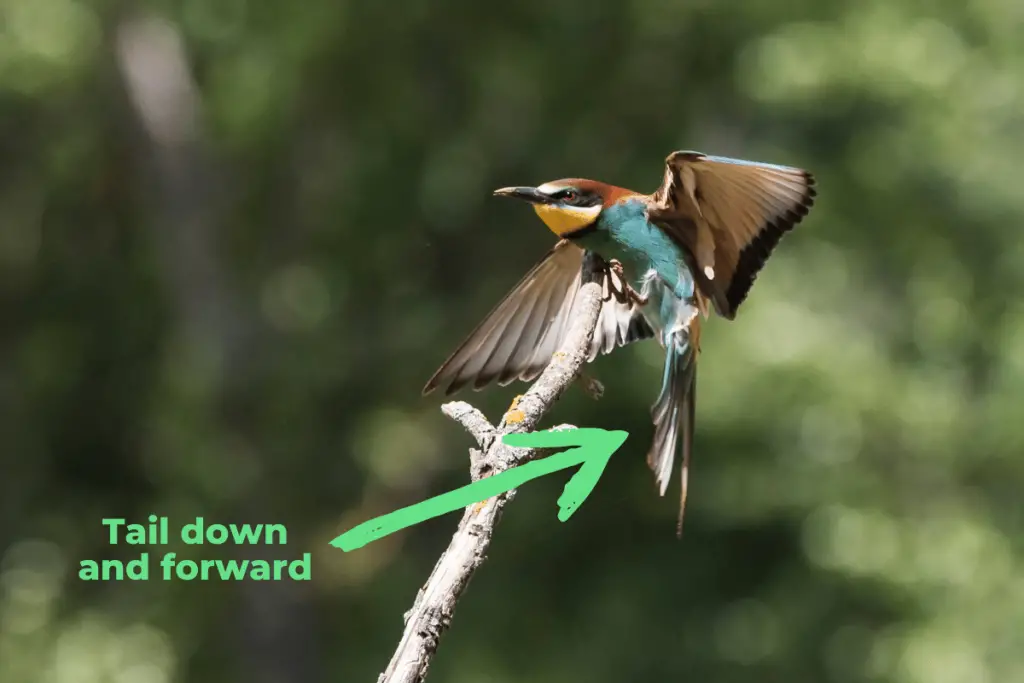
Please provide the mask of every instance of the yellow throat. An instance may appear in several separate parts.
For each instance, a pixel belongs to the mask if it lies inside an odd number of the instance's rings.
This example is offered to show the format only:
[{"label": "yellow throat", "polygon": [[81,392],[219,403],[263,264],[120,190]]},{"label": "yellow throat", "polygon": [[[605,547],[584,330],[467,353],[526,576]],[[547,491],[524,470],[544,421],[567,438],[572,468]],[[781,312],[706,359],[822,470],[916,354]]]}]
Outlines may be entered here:
[{"label": "yellow throat", "polygon": [[595,221],[600,213],[601,206],[585,207],[578,207],[543,204],[534,204],[533,209],[552,232],[561,237],[580,229]]}]

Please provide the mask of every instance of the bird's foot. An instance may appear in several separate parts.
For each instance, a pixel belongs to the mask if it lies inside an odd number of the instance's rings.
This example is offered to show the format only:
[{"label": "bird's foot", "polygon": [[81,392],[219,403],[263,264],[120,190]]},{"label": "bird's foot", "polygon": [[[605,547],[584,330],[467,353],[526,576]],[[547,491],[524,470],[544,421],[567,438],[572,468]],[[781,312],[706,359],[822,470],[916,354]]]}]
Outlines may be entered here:
[{"label": "bird's foot", "polygon": [[650,297],[643,296],[638,292],[628,283],[624,283],[627,295],[631,301],[633,301],[637,306],[642,307],[648,303]]},{"label": "bird's foot", "polygon": [[642,307],[648,303],[649,297],[643,296],[633,288],[626,278],[624,267],[620,261],[616,259],[610,259],[608,263],[610,270],[620,277],[625,296],[638,306]]},{"label": "bird's foot", "polygon": [[586,373],[581,371],[577,378],[577,380],[590,397],[595,400],[602,399],[605,389],[603,384],[595,377]]},{"label": "bird's foot", "polygon": [[[619,276],[620,280],[624,280],[624,269],[620,261],[616,259],[611,259],[606,262],[609,274],[613,273]],[[609,301],[614,297],[620,300],[624,292],[616,288],[613,280],[610,277],[608,283],[608,294],[601,301],[605,302]]]}]

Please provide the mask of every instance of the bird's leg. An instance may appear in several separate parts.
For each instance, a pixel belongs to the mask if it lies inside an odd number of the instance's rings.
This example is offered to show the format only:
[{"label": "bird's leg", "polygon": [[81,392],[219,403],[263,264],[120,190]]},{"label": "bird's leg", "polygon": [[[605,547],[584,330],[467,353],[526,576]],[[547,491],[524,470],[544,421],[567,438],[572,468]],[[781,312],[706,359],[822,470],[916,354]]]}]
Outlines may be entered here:
[{"label": "bird's leg", "polygon": [[642,307],[648,303],[649,299],[648,297],[643,296],[638,292],[628,283],[624,283],[627,291],[627,294],[630,298],[637,306]]},{"label": "bird's leg", "polygon": [[649,298],[642,295],[634,289],[627,279],[625,273],[622,263],[616,259],[610,259],[608,263],[611,270],[620,277],[624,292],[628,299],[641,307],[648,303]]},{"label": "bird's leg", "polygon": [[[626,291],[616,288],[614,279],[610,277],[607,279],[608,295],[603,297],[602,302],[609,302],[613,296],[620,301],[626,296]],[[621,264],[617,261],[613,260],[607,263],[609,271],[609,275],[613,272],[621,272]],[[618,264],[619,271],[615,271],[613,264]]]},{"label": "bird's leg", "polygon": [[604,395],[604,385],[596,377],[582,370],[577,375],[577,380],[590,397],[595,400],[599,400]]}]

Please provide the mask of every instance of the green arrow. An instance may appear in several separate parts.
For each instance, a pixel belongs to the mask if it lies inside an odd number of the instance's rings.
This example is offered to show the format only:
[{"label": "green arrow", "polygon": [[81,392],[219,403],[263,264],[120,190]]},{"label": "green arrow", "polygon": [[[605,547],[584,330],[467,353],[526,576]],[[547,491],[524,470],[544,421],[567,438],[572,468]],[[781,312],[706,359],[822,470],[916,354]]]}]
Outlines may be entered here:
[{"label": "green arrow", "polygon": [[570,478],[557,502],[559,508],[558,519],[564,523],[577,510],[594,488],[613,454],[626,440],[628,433],[624,431],[611,431],[595,428],[586,428],[505,435],[503,444],[514,447],[543,448],[572,448],[540,460],[533,461],[360,524],[334,539],[330,544],[347,552],[358,548],[407,527],[490,498],[516,488],[533,479],[580,464],[580,469]]}]

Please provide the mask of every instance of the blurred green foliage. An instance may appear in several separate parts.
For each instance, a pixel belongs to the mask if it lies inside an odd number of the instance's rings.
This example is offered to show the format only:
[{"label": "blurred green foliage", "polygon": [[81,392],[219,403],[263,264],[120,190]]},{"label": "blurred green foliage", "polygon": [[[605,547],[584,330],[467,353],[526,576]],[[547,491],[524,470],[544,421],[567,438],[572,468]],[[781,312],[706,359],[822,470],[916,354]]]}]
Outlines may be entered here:
[{"label": "blurred green foliage", "polygon": [[[449,515],[346,554],[326,546],[331,537],[361,521],[465,483],[469,437],[418,393],[423,382],[461,338],[547,249],[553,238],[528,210],[489,198],[494,187],[582,175],[648,192],[658,185],[666,153],[681,148],[807,167],[820,179],[819,205],[775,253],[734,324],[714,319],[705,336],[699,383],[698,424],[685,538],[674,540],[675,494],[659,499],[643,460],[661,363],[656,343],[600,359],[593,369],[608,389],[600,403],[573,389],[548,419],[632,433],[585,506],[564,526],[555,520],[558,477],[533,482],[515,499],[434,663],[431,682],[606,681],[1001,683],[1024,680],[1024,334],[1021,160],[1024,156],[1024,12],[1015,0],[727,2],[528,0],[519,3],[190,0],[139,4],[66,0],[0,0],[0,509],[0,682],[13,683],[372,681],[388,661],[407,609],[456,523]],[[130,556],[140,549],[106,546],[102,516],[144,519],[148,514],[288,524],[288,557],[314,552],[311,583],[83,583],[76,578],[79,559]],[[172,547],[184,558],[269,555],[281,549]],[[511,387],[467,397],[496,419],[515,393]]]}]

